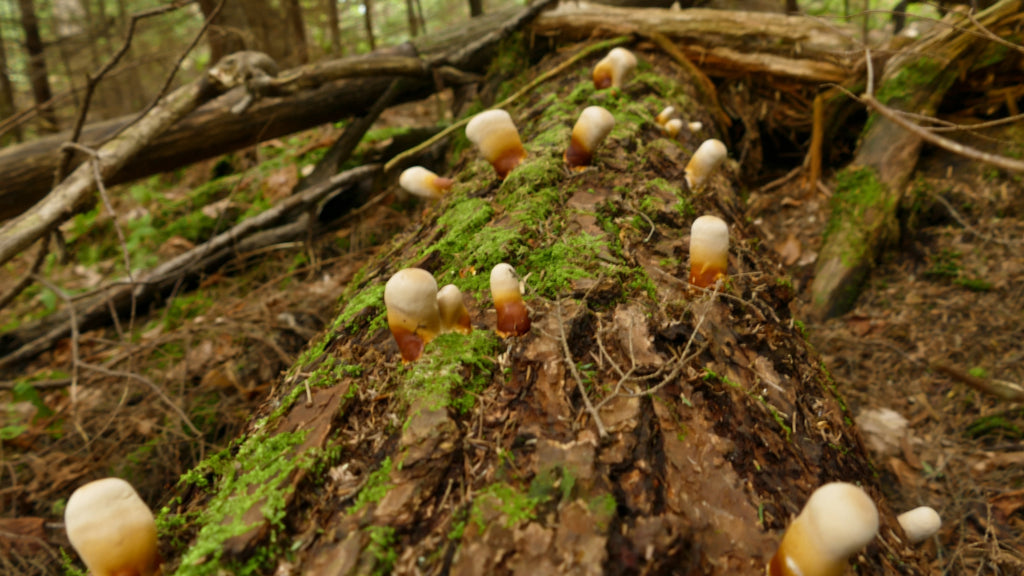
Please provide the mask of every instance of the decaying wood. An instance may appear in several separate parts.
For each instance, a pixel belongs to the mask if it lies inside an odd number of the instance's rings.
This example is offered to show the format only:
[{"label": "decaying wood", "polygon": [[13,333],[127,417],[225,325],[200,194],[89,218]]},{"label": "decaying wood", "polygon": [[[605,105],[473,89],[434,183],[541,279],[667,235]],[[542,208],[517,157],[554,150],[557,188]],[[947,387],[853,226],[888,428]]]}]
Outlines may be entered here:
[{"label": "decaying wood", "polygon": [[[358,275],[343,299],[339,318],[280,382],[266,410],[236,446],[262,445],[300,426],[313,431],[281,458],[316,459],[324,474],[276,478],[237,489],[250,493],[265,487],[289,487],[284,511],[266,512],[261,503],[248,507],[244,532],[201,561],[229,574],[270,541],[280,550],[299,550],[288,568],[302,574],[555,574],[687,573],[761,576],[788,520],[817,485],[835,479],[860,482],[879,503],[882,528],[878,538],[854,559],[864,574],[923,574],[919,554],[899,541],[897,524],[836,388],[788,314],[793,290],[776,281],[781,269],[744,216],[732,167],[714,173],[705,189],[691,193],[681,182],[686,161],[704,138],[723,135],[688,76],[673,78],[686,95],[667,103],[707,126],[700,135],[684,131],[677,142],[664,137],[644,102],[670,99],[646,83],[632,82],[619,93],[594,92],[586,73],[602,55],[595,53],[507,107],[518,124],[529,157],[501,183],[473,150],[457,161],[453,192]],[[475,325],[471,336],[445,335],[428,344],[423,359],[405,366],[385,326],[379,292],[389,276],[405,266],[419,266],[462,288]],[[686,283],[687,232],[695,214],[716,213],[729,221],[732,238],[728,281],[704,291]],[[501,340],[493,333],[495,314],[485,286],[489,269],[506,260],[525,276],[533,329],[523,337]],[[592,104],[607,106],[620,121],[588,171],[565,171],[561,156],[580,107]],[[227,488],[261,464],[239,460],[222,476],[189,489],[186,508],[205,509],[235,495]],[[680,68],[660,52],[629,46],[658,73],[680,75]],[[549,70],[572,58],[567,50],[544,65]],[[563,284],[549,284],[554,275],[579,267]],[[328,398],[341,398],[342,408],[318,409]],[[543,268],[539,254],[565,258]],[[456,397],[470,400],[464,411],[452,405]],[[192,541],[175,551],[185,555],[197,545]],[[456,378],[449,386],[434,385],[440,378]],[[207,519],[221,528],[226,519]]]},{"label": "decaying wood", "polygon": [[654,31],[676,41],[683,53],[710,75],[725,76],[759,73],[795,79],[811,83],[841,82],[854,73],[856,64],[861,57],[849,32],[840,26],[801,16],[790,16],[778,14],[700,9],[675,10],[653,9],[639,10],[595,5],[584,2],[563,2],[555,9],[544,13],[531,25],[536,34],[550,33],[564,39],[586,39],[597,30],[609,34],[647,34]]},{"label": "decaying wood", "polygon": [[[532,15],[538,7],[513,8],[481,17],[464,26],[417,38],[408,46],[419,58],[411,57],[409,49],[383,49],[374,54],[338,60],[281,72],[278,83],[271,86],[285,91],[300,88],[296,93],[260,99],[240,115],[231,110],[248,97],[245,89],[240,87],[216,99],[163,130],[144,146],[135,159],[112,174],[105,174],[105,183],[111,185],[170,170],[204,159],[343,118],[365,114],[398,74],[409,77],[395,102],[405,102],[423,98],[438,88],[433,74],[436,68],[439,81],[464,82],[478,79],[462,72],[481,72],[486,65],[495,41],[511,30],[510,22],[520,25],[525,15]],[[58,164],[58,151],[69,135],[61,134],[0,150],[0,177],[4,182],[0,195],[0,221],[19,214],[34,204],[50,190],[54,172]],[[85,126],[80,142],[86,146],[95,147],[135,120],[134,115]],[[77,167],[85,158],[77,153],[70,164]],[[378,58],[383,67],[379,72],[373,69]]]},{"label": "decaying wood", "polygon": [[[73,316],[79,331],[90,330],[110,323],[112,314],[127,318],[133,297],[138,305],[145,305],[156,296],[166,292],[180,282],[217,267],[234,256],[285,241],[305,238],[307,231],[317,226],[308,210],[338,189],[351,186],[363,180],[371,180],[379,174],[381,165],[369,164],[337,175],[320,184],[288,197],[282,202],[218,235],[211,240],[149,270],[133,274],[133,280],[121,279],[75,302],[73,309],[60,311],[40,321],[26,324],[0,336],[0,371],[6,370],[51,348],[56,341],[71,334]],[[284,217],[297,211],[305,215],[294,222],[281,222]]]},{"label": "decaying wood", "polygon": [[[860,286],[881,250],[899,234],[896,213],[901,197],[919,156],[923,138],[876,112],[871,117],[854,160],[844,172],[848,176],[858,175],[866,185],[839,190],[833,198],[833,208],[811,289],[813,312],[820,317],[830,317],[847,311],[854,305]],[[978,15],[975,23],[967,21],[962,15],[950,14],[945,21],[948,25],[935,28],[931,33],[889,60],[873,97],[889,109],[929,116],[933,115],[953,81],[969,69],[983,49],[991,42],[976,30],[977,25],[993,31],[1024,9],[1024,0],[1003,0]]]}]

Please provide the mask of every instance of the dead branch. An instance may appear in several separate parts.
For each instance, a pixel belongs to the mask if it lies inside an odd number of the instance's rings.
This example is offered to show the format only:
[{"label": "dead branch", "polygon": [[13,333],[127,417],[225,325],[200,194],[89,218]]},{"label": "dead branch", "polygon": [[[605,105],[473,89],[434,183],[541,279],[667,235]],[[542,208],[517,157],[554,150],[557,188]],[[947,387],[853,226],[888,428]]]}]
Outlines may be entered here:
[{"label": "dead branch", "polygon": [[[311,224],[308,220],[302,219],[273,228],[287,214],[315,205],[335,191],[365,179],[375,177],[381,170],[380,164],[370,164],[336,175],[324,183],[289,197],[279,204],[258,215],[248,219],[201,245],[148,271],[137,274],[134,282],[119,280],[75,302],[71,309],[76,316],[79,328],[84,331],[103,324],[111,314],[108,306],[113,307],[116,316],[124,314],[134,297],[140,303],[147,302],[177,283],[182,278],[191,277],[220,264],[236,254],[287,240],[302,238]],[[0,353],[6,353],[0,360],[1,371],[50,349],[56,341],[67,336],[72,329],[71,314],[56,314],[51,318],[5,334],[0,342]]]}]

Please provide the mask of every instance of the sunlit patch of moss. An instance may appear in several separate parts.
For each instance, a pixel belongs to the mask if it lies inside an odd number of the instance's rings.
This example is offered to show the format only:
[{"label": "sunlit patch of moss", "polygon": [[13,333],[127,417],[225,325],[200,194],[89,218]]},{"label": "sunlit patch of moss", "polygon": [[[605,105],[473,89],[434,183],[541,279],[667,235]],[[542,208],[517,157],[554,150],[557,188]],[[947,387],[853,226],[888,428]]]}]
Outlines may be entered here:
[{"label": "sunlit patch of moss", "polygon": [[510,173],[503,183],[497,194],[496,201],[505,208],[507,212],[525,225],[535,224],[547,218],[559,205],[561,196],[557,186],[564,178],[564,168],[562,158],[558,155],[539,158],[525,162]]},{"label": "sunlit patch of moss", "polygon": [[468,335],[452,333],[442,335],[427,345],[424,355],[417,361],[407,366],[401,393],[404,398],[410,405],[419,400],[427,401],[425,408],[433,410],[449,406],[459,413],[469,413],[475,402],[475,398],[489,383],[493,374],[495,358],[499,345],[498,337],[493,332],[485,330],[475,330]]},{"label": "sunlit patch of moss", "polygon": [[[178,576],[198,576],[228,573],[245,575],[262,573],[268,568],[260,559],[245,561],[223,558],[224,543],[227,539],[247,533],[256,525],[243,522],[243,515],[257,505],[262,516],[270,524],[272,532],[282,532],[287,496],[294,488],[286,479],[296,469],[309,466],[315,459],[316,450],[310,450],[297,454],[292,453],[305,439],[307,431],[269,435],[256,434],[237,444],[237,452],[228,448],[208,458],[180,478],[179,483],[201,489],[207,489],[211,496],[196,520],[200,530],[189,548],[183,552],[181,562],[174,574]],[[162,513],[163,526],[174,524]],[[272,557],[272,553],[257,556]]]},{"label": "sunlit patch of moss", "polygon": [[[891,209],[896,200],[895,195],[887,194],[885,187],[878,179],[877,173],[871,168],[864,167],[857,169],[846,168],[838,173],[836,190],[831,200],[831,210],[824,234],[825,240],[843,230],[847,239],[845,251],[840,256],[844,265],[851,266],[862,260],[869,249],[868,238],[871,231],[863,230],[863,224],[869,211],[885,214],[894,213]],[[878,225],[893,229],[897,223],[885,221]],[[880,235],[883,239],[897,232],[891,230]]]}]

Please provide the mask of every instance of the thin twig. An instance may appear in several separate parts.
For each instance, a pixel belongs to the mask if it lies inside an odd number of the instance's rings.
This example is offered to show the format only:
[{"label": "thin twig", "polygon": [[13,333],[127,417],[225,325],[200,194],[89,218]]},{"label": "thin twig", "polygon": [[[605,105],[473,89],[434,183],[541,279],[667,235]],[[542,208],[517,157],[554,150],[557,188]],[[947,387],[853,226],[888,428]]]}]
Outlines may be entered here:
[{"label": "thin twig", "polygon": [[986,242],[992,242],[1006,246],[1019,246],[1024,245],[1024,242],[999,239],[993,236],[985,235],[980,232],[964,219],[948,200],[936,193],[931,195],[944,206],[950,212],[951,216],[969,232]]},{"label": "thin twig", "polygon": [[49,236],[44,236],[39,241],[39,248],[28,273],[24,275],[21,279],[4,294],[0,295],[0,309],[4,308],[27,288],[32,283],[33,275],[39,272],[48,252],[49,240]]},{"label": "thin twig", "polygon": [[79,335],[77,316],[74,304],[68,294],[58,286],[39,274],[33,273],[32,275],[34,280],[54,292],[65,304],[68,308],[70,316],[72,359],[72,368],[70,388],[70,398],[72,404],[76,403],[78,395],[77,393],[78,377],[78,368],[80,364],[79,349]]},{"label": "thin twig", "polygon": [[157,396],[167,404],[179,417],[192,432],[198,437],[202,435],[201,431],[195,426],[181,408],[174,403],[158,385],[148,378],[139,374],[116,370],[112,370],[99,365],[82,362],[80,364],[82,368],[97,372],[108,376],[121,377],[136,380],[145,384],[151,388]]},{"label": "thin twig", "polygon": [[593,419],[598,430],[599,435],[602,439],[607,437],[608,433],[597,411],[592,404],[586,391],[581,377],[577,369],[570,349],[569,348],[562,315],[562,309],[561,300],[559,300],[556,307],[556,311],[558,319],[558,324],[561,336],[560,339],[567,363],[576,382],[578,390],[582,397],[586,408]]}]

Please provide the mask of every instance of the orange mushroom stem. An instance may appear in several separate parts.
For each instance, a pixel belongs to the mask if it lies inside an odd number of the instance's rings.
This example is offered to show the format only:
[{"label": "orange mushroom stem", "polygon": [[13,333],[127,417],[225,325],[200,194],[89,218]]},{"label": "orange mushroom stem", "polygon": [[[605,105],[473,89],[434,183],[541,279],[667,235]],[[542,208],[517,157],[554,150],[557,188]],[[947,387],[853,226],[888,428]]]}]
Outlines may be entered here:
[{"label": "orange mushroom stem", "polygon": [[469,334],[472,330],[470,315],[465,305],[462,294],[458,287],[452,283],[441,288],[437,294],[437,300],[440,313],[443,332],[458,332],[462,334]]},{"label": "orange mushroom stem", "polygon": [[716,139],[710,139],[703,142],[688,163],[684,173],[687,184],[691,190],[695,190],[702,186],[713,172],[727,158],[727,149],[723,143]]},{"label": "orange mushroom stem", "polygon": [[435,338],[441,331],[441,319],[437,299],[438,291],[436,282],[431,273],[418,268],[408,268],[396,272],[388,281],[385,287],[384,296],[389,327],[405,362],[415,361],[421,356],[426,344]]},{"label": "orange mushroom stem", "polygon": [[849,557],[868,544],[877,535],[879,524],[877,508],[872,500],[861,488],[848,483],[834,482],[820,487],[811,495],[800,514],[791,522],[776,553],[768,564],[767,571],[768,576],[840,576],[844,573]]},{"label": "orange mushroom stem", "polygon": [[64,517],[68,539],[83,561],[92,576],[152,576],[159,573],[160,561],[157,548],[157,529],[152,512],[129,483],[119,478],[105,478],[88,483],[75,490],[67,501]]},{"label": "orange mushroom stem", "polygon": [[530,331],[531,322],[528,311],[522,297],[519,279],[513,267],[506,263],[500,263],[493,268],[490,277],[490,287],[497,315],[496,333],[501,337],[520,336]]},{"label": "orange mushroom stem", "polygon": [[637,60],[633,53],[626,49],[619,47],[615,47],[605,57],[595,65],[592,75],[595,88],[599,90],[611,87],[621,89],[628,80],[637,65]]},{"label": "orange mushroom stem", "polygon": [[569,145],[563,156],[565,161],[571,169],[579,171],[590,165],[595,151],[609,134],[615,124],[615,119],[609,111],[599,106],[591,106],[584,109],[573,128]]},{"label": "orange mushroom stem", "polygon": [[707,287],[712,285],[727,273],[728,261],[729,235],[728,226],[722,219],[711,215],[705,215],[696,219],[691,227],[690,246],[690,268],[689,283],[701,287]]},{"label": "orange mushroom stem", "polygon": [[399,183],[402,188],[413,195],[433,200],[441,199],[454,183],[452,179],[441,177],[429,170],[421,166],[413,166],[403,171],[399,179]]},{"label": "orange mushroom stem", "polygon": [[503,179],[525,159],[526,152],[522,145],[518,131],[510,115],[503,109],[493,109],[478,114],[471,119],[466,128],[466,136],[478,149],[487,161],[492,165],[499,177]]}]

